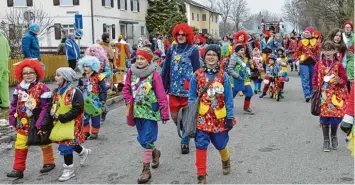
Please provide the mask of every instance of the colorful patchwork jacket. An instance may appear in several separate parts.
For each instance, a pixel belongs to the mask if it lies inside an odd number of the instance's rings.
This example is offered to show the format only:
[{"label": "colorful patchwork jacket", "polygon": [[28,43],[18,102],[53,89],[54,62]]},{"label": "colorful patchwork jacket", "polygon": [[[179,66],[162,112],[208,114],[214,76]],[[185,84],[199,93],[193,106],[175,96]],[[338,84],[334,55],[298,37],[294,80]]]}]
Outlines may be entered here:
[{"label": "colorful patchwork jacket", "polygon": [[[207,91],[202,96],[200,100],[199,109],[197,120],[197,129],[207,132],[213,133],[217,133],[222,132],[228,130],[225,125],[226,123],[226,119],[235,119],[233,114],[234,108],[233,101],[232,90],[228,74],[221,71],[215,75],[217,75]],[[214,76],[211,74],[205,73],[202,68],[197,70],[194,76],[191,80],[191,88],[189,92],[189,96],[188,101],[190,103],[194,102],[201,94],[202,89],[207,85],[209,79],[210,79]]]},{"label": "colorful patchwork jacket", "polygon": [[47,117],[48,112],[52,96],[49,88],[45,84],[36,81],[29,84],[27,84],[23,81],[18,85],[17,85],[14,91],[13,95],[13,99],[10,106],[9,113],[9,124],[15,127],[18,132],[24,135],[27,135],[30,124],[34,124],[37,128],[41,128],[43,125],[43,121],[44,117]]},{"label": "colorful patchwork jacket", "polygon": [[200,59],[199,50],[195,46],[191,45],[184,43],[186,44],[181,44],[173,45],[169,50],[166,57],[162,71],[161,76],[163,80],[163,84],[165,91],[172,95],[180,97],[188,97],[188,93],[190,85],[190,80],[196,70],[200,68]]},{"label": "colorful patchwork jacket", "polygon": [[98,96],[101,102],[105,102],[107,97],[107,91],[104,80],[100,80],[99,74],[95,72],[94,71],[88,79],[84,73],[82,77],[81,77],[78,84],[78,88],[82,90],[84,92],[92,93]]},{"label": "colorful patchwork jacket", "polygon": [[307,65],[314,65],[320,58],[320,42],[316,41],[318,40],[314,38],[312,39],[302,39],[299,43],[296,51],[295,52],[293,56],[294,61],[295,60],[298,58],[300,58],[300,64]]}]

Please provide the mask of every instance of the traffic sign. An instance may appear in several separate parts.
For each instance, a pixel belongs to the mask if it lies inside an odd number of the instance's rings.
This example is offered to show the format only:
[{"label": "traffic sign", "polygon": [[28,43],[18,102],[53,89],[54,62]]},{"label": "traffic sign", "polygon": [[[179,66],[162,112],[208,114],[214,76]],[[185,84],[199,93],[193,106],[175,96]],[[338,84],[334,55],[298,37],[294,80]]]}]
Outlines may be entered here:
[{"label": "traffic sign", "polygon": [[83,31],[81,30],[76,30],[75,35],[76,37],[80,39],[82,37],[83,33]]},{"label": "traffic sign", "polygon": [[75,14],[75,28],[78,29],[83,29],[83,18],[81,14]]}]

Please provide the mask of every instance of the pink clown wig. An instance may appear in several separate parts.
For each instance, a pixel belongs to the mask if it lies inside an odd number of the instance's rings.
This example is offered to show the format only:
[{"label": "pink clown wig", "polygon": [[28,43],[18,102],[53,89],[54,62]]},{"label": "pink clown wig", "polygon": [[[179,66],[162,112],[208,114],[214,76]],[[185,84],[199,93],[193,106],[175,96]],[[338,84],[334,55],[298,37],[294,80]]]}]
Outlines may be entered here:
[{"label": "pink clown wig", "polygon": [[93,44],[95,45],[91,45],[88,49],[87,47],[85,54],[87,56],[93,56],[100,60],[100,62],[107,61],[108,61],[107,53],[103,47],[98,44]]}]

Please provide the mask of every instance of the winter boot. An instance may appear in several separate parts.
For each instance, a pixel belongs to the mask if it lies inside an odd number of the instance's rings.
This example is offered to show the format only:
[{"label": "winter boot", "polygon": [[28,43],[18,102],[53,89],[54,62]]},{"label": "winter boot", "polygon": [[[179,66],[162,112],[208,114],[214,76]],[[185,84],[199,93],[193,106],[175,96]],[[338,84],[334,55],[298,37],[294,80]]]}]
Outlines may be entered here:
[{"label": "winter boot", "polygon": [[17,178],[20,179],[24,177],[24,176],[23,172],[16,170],[12,170],[11,172],[7,173],[7,177],[13,178]]},{"label": "winter boot", "polygon": [[152,154],[153,159],[152,162],[152,166],[150,166],[154,169],[159,167],[160,161],[159,163],[159,159],[161,155],[161,154],[160,150],[156,149],[153,149]]},{"label": "winter boot", "polygon": [[325,152],[330,152],[330,142],[329,137],[328,139],[324,139],[323,150]]},{"label": "winter boot", "polygon": [[66,181],[70,179],[73,177],[75,177],[74,166],[73,164],[69,165],[69,166],[65,164],[63,164],[63,171],[62,175],[58,178],[59,179],[57,180],[61,182]]},{"label": "winter boot", "polygon": [[44,164],[41,170],[40,169],[40,173],[45,173],[49,172],[55,168],[55,164]]},{"label": "winter boot", "polygon": [[189,154],[189,144],[181,144],[181,154]]},{"label": "winter boot", "polygon": [[337,150],[338,146],[338,143],[337,136],[332,136],[331,139],[332,149]]},{"label": "winter boot", "polygon": [[228,161],[222,161],[222,167],[223,175],[227,175],[230,174],[231,164],[230,163],[230,159],[226,160]]},{"label": "winter boot", "polygon": [[91,154],[91,150],[89,149],[83,148],[80,154],[79,153],[80,161],[80,165],[83,166],[87,160],[88,156]]},{"label": "winter boot", "polygon": [[197,184],[207,184],[207,180],[206,176],[208,175],[199,175],[197,178],[197,182],[198,180]]},{"label": "winter boot", "polygon": [[142,172],[139,177],[137,181],[138,184],[144,184],[148,182],[151,178],[150,163],[145,163],[147,164],[143,164],[143,168]]}]

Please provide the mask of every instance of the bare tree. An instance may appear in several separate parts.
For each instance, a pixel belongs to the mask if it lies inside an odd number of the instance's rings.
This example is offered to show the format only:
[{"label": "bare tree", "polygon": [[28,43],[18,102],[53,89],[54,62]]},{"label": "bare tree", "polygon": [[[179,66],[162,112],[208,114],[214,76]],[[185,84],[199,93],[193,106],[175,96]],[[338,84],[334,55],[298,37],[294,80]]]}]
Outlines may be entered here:
[{"label": "bare tree", "polygon": [[223,34],[221,35],[225,35],[227,33],[226,30],[226,25],[231,13],[232,1],[233,0],[218,0],[217,3],[217,8],[218,10],[221,14],[222,21],[223,25],[222,30],[221,28]]},{"label": "bare tree", "polygon": [[243,22],[245,22],[248,17],[248,11],[247,5],[248,5],[246,0],[229,0],[232,2],[232,6],[231,8],[232,12],[229,17],[230,17],[231,21],[234,23],[235,27],[235,31],[239,31],[241,27]]},{"label": "bare tree", "polygon": [[42,7],[36,8],[38,7],[34,7],[30,9],[26,9],[12,8],[6,13],[6,20],[1,22],[0,26],[0,30],[4,33],[5,37],[9,40],[10,44],[11,52],[11,58],[17,58],[21,56],[21,42],[23,35],[28,31],[30,23],[35,23],[39,25],[41,29],[38,35],[40,39],[44,34],[48,32],[48,28],[53,25],[53,19]]}]

